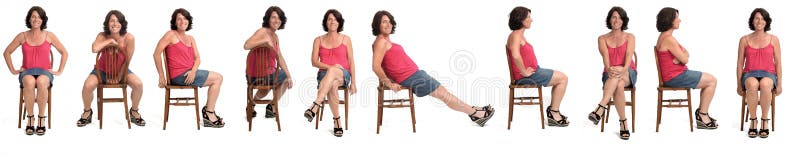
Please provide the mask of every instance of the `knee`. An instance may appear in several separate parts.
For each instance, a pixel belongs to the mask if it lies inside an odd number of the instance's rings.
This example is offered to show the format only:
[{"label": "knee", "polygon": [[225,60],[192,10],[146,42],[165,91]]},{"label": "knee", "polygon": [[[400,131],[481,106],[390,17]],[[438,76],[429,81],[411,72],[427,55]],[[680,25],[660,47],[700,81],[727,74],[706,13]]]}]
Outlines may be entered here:
[{"label": "knee", "polygon": [[130,79],[130,81],[128,82],[130,86],[134,89],[142,89],[142,87],[143,85],[141,80],[137,79]]},{"label": "knee", "polygon": [[85,93],[87,91],[91,91],[93,90],[97,87],[98,83],[98,81],[96,77],[93,76],[95,75],[90,75],[85,82],[83,88]]},{"label": "knee", "polygon": [[49,78],[48,78],[44,76],[40,76],[37,80],[36,78],[36,84],[37,88],[45,88],[49,87],[50,83],[49,82]]},{"label": "knee", "polygon": [[331,67],[326,70],[326,75],[328,76],[332,76],[339,77],[339,74],[340,76],[342,72],[341,69],[340,69],[336,67]]},{"label": "knee", "polygon": [[221,84],[223,80],[223,76],[220,74],[216,72],[210,72],[210,73],[209,77],[214,79],[211,80],[215,83],[220,84]]},{"label": "knee", "polygon": [[760,89],[763,91],[771,91],[773,87],[773,82],[770,78],[764,77],[766,78],[762,78],[759,83],[760,85]]},{"label": "knee", "polygon": [[27,88],[35,87],[36,83],[36,79],[31,76],[26,76],[24,77],[23,78],[23,85],[26,89]]},{"label": "knee", "polygon": [[624,91],[624,89],[626,86],[625,82],[624,81],[620,79],[620,82],[619,80],[616,86],[617,92],[622,91]]},{"label": "knee", "polygon": [[745,82],[745,86],[746,90],[751,91],[755,91],[759,88],[759,84],[757,80],[754,79],[756,78],[748,78]]}]

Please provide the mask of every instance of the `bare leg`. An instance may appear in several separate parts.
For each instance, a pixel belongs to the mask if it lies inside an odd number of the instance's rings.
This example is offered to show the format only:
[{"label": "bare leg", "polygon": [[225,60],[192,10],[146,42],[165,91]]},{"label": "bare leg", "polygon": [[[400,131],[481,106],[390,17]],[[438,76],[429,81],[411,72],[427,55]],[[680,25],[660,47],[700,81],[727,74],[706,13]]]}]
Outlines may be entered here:
[{"label": "bare leg", "polygon": [[616,89],[614,93],[615,95],[614,100],[616,109],[619,116],[619,119],[626,119],[626,112],[625,108],[626,104],[625,89],[625,87],[631,84],[630,79],[627,74],[624,74],[617,84]]},{"label": "bare leg", "polygon": [[[615,90],[617,90],[617,83],[619,83],[619,79],[610,77],[606,80],[603,90],[603,95],[599,103],[598,104],[604,106],[602,107],[607,107],[608,102],[611,100],[611,96],[615,94]],[[602,109],[596,109],[595,108],[594,113],[600,115],[606,111]]]},{"label": "bare leg", "polygon": [[[551,79],[549,86],[553,86],[551,92],[552,96],[551,101],[551,106],[554,111],[558,111],[560,107],[561,102],[564,96],[568,82],[568,78],[566,75],[559,71],[554,71],[554,73]],[[557,121],[563,120],[562,119],[560,113],[558,113],[554,112],[553,118]]]},{"label": "bare leg", "polygon": [[[438,86],[430,95],[444,102],[450,108],[457,111],[470,115],[478,110],[467,104],[450,93],[448,90],[441,86]],[[474,116],[479,118],[484,116],[484,114],[478,113],[477,112]]]},{"label": "bare leg", "polygon": [[43,76],[39,76],[36,80],[36,87],[37,89],[36,102],[38,106],[38,115],[41,116],[45,116],[45,113],[47,104],[48,94],[48,90],[50,83],[50,78],[46,76],[42,75]]},{"label": "bare leg", "polygon": [[25,106],[26,114],[31,115],[33,115],[33,104],[37,101],[33,100],[36,98],[35,94],[36,80],[33,76],[29,75],[27,75],[23,77],[23,93]]},{"label": "bare leg", "polygon": [[[97,87],[99,83],[99,79],[94,75],[89,75],[85,81],[82,92],[83,105],[83,109],[87,110],[91,109],[91,102],[93,101],[94,95],[94,91]],[[83,112],[80,118],[85,119],[89,117],[89,112],[87,111],[83,111]],[[79,120],[77,124],[81,124]]]},{"label": "bare leg", "polygon": [[[702,89],[701,91],[700,112],[707,113],[710,105],[710,103],[713,98],[715,91],[717,83],[717,79],[712,75],[707,73],[702,73],[701,79],[697,87]],[[709,117],[710,116],[703,115],[699,115],[703,121],[701,122],[706,123],[712,122],[711,121]]]},{"label": "bare leg", "polygon": [[756,78],[752,77],[748,77],[750,78],[745,79],[746,97],[748,111],[749,115],[751,118],[755,118],[756,116],[758,97],[759,82]]},{"label": "bare leg", "polygon": [[[207,111],[215,111],[215,107],[217,99],[219,95],[222,82],[223,82],[223,78],[219,73],[213,72],[209,72],[209,74],[204,86],[209,86],[208,92],[207,107]],[[218,120],[215,115],[211,114],[208,114],[209,120],[213,121],[217,121]]]},{"label": "bare leg", "polygon": [[[762,119],[766,119],[770,118],[768,116],[770,112],[770,108],[772,100],[772,91],[774,87],[773,81],[770,77],[765,77],[760,80],[760,87],[761,91],[760,102],[762,113],[761,117]],[[751,115],[755,116],[755,109],[753,109],[753,114]]]}]

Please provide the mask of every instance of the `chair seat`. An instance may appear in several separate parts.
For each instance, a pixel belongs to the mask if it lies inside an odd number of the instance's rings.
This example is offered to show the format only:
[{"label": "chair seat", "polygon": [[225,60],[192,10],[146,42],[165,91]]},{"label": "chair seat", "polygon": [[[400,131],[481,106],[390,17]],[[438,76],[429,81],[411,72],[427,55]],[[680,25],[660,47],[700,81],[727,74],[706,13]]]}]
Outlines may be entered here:
[{"label": "chair seat", "polygon": [[169,89],[192,89],[199,88],[194,86],[189,86],[173,85],[168,85],[164,88]]},{"label": "chair seat", "polygon": [[542,87],[544,86],[538,85],[519,85],[513,84],[508,86],[510,87],[508,88],[537,88]]},{"label": "chair seat", "polygon": [[127,84],[100,84],[99,83],[98,88],[123,88],[127,87]]}]

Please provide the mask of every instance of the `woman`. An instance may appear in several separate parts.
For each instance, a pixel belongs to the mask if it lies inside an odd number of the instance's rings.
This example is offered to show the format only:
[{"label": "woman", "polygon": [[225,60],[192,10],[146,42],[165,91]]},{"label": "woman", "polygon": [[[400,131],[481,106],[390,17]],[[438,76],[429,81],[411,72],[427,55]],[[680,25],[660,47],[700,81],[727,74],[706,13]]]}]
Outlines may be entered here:
[{"label": "woman", "polygon": [[[135,46],[133,33],[127,32],[127,21],[122,13],[117,10],[111,10],[107,14],[103,23],[103,31],[97,34],[96,39],[92,45],[92,52],[95,53],[101,52],[105,47],[118,47],[124,55],[116,56],[123,58],[119,60],[124,60],[127,56],[129,61],[134,52]],[[85,81],[82,93],[83,97],[84,110],[80,118],[77,122],[77,127],[82,127],[92,122],[92,116],[93,112],[91,108],[91,103],[94,97],[93,92],[101,81],[96,75],[97,70],[93,69]],[[143,91],[141,80],[133,73],[128,68],[128,74],[124,79],[133,90],[131,94],[133,104],[129,111],[130,121],[136,125],[140,126],[144,126],[145,122],[138,111]],[[104,58],[113,56],[100,55],[100,61],[97,66],[100,70],[102,78],[105,78],[104,74],[106,65],[105,66]]]},{"label": "woman", "polygon": [[[21,83],[26,112],[28,120],[25,130],[25,134],[30,135],[35,134],[40,135],[44,135],[46,131],[45,122],[45,113],[48,97],[48,90],[52,87],[53,75],[59,76],[63,71],[68,57],[68,53],[65,48],[53,32],[46,31],[48,18],[42,7],[34,6],[27,12],[25,23],[29,30],[19,33],[6,48],[4,52],[4,57],[9,70],[15,75],[19,74],[19,82]],[[22,46],[23,60],[22,67],[17,70],[14,66],[10,55],[20,46]],[[52,70],[51,47],[54,46],[61,56],[59,70]],[[38,103],[38,126],[34,127],[33,112],[34,102]]]},{"label": "woman", "polygon": [[[315,99],[311,108],[307,109],[304,115],[310,123],[322,106],[323,101],[327,95],[329,104],[339,104],[338,87],[349,87],[350,94],[356,94],[355,75],[354,70],[355,66],[352,51],[352,43],[349,36],[339,33],[343,30],[344,20],[340,12],[334,9],[330,9],[325,13],[322,21],[323,29],[327,33],[316,38],[313,43],[311,59],[312,65],[318,68],[317,78],[319,85],[316,99]],[[333,115],[334,123],[334,135],[338,137],[342,136],[344,132],[340,124],[339,107],[331,106],[330,108]]]},{"label": "woman", "polygon": [[531,10],[525,7],[518,6],[511,11],[508,25],[512,31],[508,37],[506,48],[507,55],[511,55],[508,66],[512,66],[512,72],[517,85],[531,85],[552,86],[552,90],[551,105],[547,107],[548,126],[566,127],[570,124],[566,116],[562,115],[559,110],[568,82],[568,77],[562,72],[550,69],[540,67],[532,47],[524,36],[525,31],[531,27],[532,19],[530,16]]},{"label": "woman", "polygon": [[[764,8],[756,8],[752,12],[748,22],[749,27],[753,32],[740,38],[738,50],[737,73],[737,78],[741,78],[737,85],[737,93],[741,96],[746,96],[751,125],[747,133],[748,137],[753,138],[757,136],[764,138],[769,137],[768,116],[774,91],[776,95],[780,95],[782,91],[782,82],[781,49],[778,37],[772,34],[767,33],[770,29],[772,19]],[[762,111],[761,118],[762,123],[760,131],[756,129],[757,122],[756,113],[758,103]],[[758,95],[759,90],[762,92]]]},{"label": "woman", "polygon": [[[277,98],[272,100],[278,101],[287,89],[293,88],[292,78],[288,68],[281,52],[279,40],[276,31],[285,28],[286,17],[282,9],[276,6],[273,6],[268,8],[263,18],[262,27],[260,28],[245,42],[244,47],[245,50],[251,50],[247,57],[248,64],[251,62],[259,62],[252,51],[256,50],[258,48],[266,48],[268,54],[267,66],[271,67],[275,67],[279,65],[281,69],[277,71],[271,69],[264,71],[258,71],[248,65],[245,73],[255,78],[262,78],[266,77],[271,79],[276,73],[279,82],[274,94]],[[265,117],[270,118],[275,117],[273,106],[273,104],[268,104],[265,111]],[[257,99],[261,99],[267,96],[270,90],[258,90],[254,98]],[[246,80],[250,83],[255,83],[254,80]],[[253,117],[257,114],[253,111]]]},{"label": "woman", "polygon": [[[159,87],[164,88],[169,80],[172,85],[187,86],[204,87],[209,86],[208,93],[207,104],[202,109],[204,127],[222,128],[225,124],[221,117],[217,116],[215,112],[216,101],[219,95],[221,86],[223,79],[220,74],[212,71],[198,69],[200,62],[200,57],[194,37],[185,33],[192,29],[192,17],[187,10],[181,8],[174,11],[170,22],[171,26],[171,30],[165,33],[158,43],[153,55],[155,63],[159,76]],[[164,77],[162,66],[162,53],[166,53],[167,66],[170,77]]]},{"label": "woman", "polygon": [[633,34],[625,32],[629,21],[627,14],[623,8],[619,7],[613,7],[608,13],[606,20],[606,25],[611,31],[598,37],[598,48],[603,61],[604,69],[602,74],[603,90],[603,95],[596,109],[589,114],[589,118],[595,125],[602,120],[605,115],[606,109],[608,109],[607,105],[611,99],[612,95],[614,96],[614,103],[620,119],[620,138],[627,139],[631,136],[627,128],[625,106],[625,87],[633,87],[636,81],[637,72],[635,63],[631,60],[635,47],[635,38]]},{"label": "woman", "polygon": [[396,26],[396,22],[391,14],[387,11],[378,11],[375,15],[372,22],[372,33],[376,38],[372,46],[373,52],[372,68],[374,73],[378,76],[380,83],[385,86],[396,92],[400,91],[401,87],[407,87],[411,88],[414,94],[419,97],[430,95],[446,103],[449,108],[467,114],[472,121],[483,127],[488,120],[493,116],[494,110],[490,105],[479,107],[470,106],[450,93],[448,90],[441,86],[439,82],[431,77],[424,71],[419,69],[412,59],[408,56],[400,45],[391,41],[390,34],[394,33]]},{"label": "woman", "polygon": [[673,32],[679,28],[681,20],[680,21],[678,10],[670,7],[662,8],[657,17],[657,30],[661,32],[658,38],[656,47],[657,51],[657,57],[661,71],[661,77],[664,86],[668,87],[683,88],[690,88],[701,89],[701,95],[700,106],[695,110],[696,123],[698,129],[716,129],[718,126],[715,119],[709,116],[708,111],[710,103],[714,95],[717,79],[709,73],[701,72],[688,69],[686,65],[689,60],[689,53],[678,41],[673,35]]}]

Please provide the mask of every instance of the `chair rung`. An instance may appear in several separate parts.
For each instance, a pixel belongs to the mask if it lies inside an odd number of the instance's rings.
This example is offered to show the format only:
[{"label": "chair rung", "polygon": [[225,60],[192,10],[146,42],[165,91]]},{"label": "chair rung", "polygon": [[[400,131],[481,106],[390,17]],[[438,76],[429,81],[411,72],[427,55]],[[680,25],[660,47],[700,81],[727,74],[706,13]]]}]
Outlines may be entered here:
[{"label": "chair rung", "polygon": [[97,86],[99,87],[97,88],[122,88],[128,86],[124,84],[101,84]]},{"label": "chair rung", "polygon": [[170,105],[175,106],[193,106],[198,104],[195,103],[169,103]]},{"label": "chair rung", "polygon": [[169,85],[165,87],[168,89],[194,89],[197,87],[191,86],[179,86],[173,85]]},{"label": "chair rung", "polygon": [[[632,104],[632,102],[626,101],[625,104],[627,106],[631,106]],[[609,101],[608,105],[614,105],[614,101]]]},{"label": "chair rung", "polygon": [[539,97],[515,97],[514,100],[535,100],[541,98]]},{"label": "chair rung", "polygon": [[407,99],[392,99],[390,100],[383,100],[384,103],[397,103],[408,102],[411,100]]},{"label": "chair rung", "polygon": [[395,105],[385,105],[384,103],[383,107],[386,108],[401,108],[410,107],[410,105],[401,104]]},{"label": "chair rung", "polygon": [[691,90],[691,88],[676,88],[664,87],[660,87],[656,89],[659,89],[657,90],[668,91],[678,91]]},{"label": "chair rung", "polygon": [[514,105],[539,105],[541,104],[537,101],[538,102],[514,102]]},{"label": "chair rung", "polygon": [[195,100],[195,98],[189,97],[177,97],[175,98],[170,98],[170,100],[175,100],[179,101],[188,100],[193,100],[191,101]]},{"label": "chair rung", "polygon": [[690,100],[686,99],[666,99],[662,100],[662,102],[687,102]]},{"label": "chair rung", "polygon": [[[339,100],[338,104],[346,104],[344,100]],[[323,101],[323,104],[329,104],[329,102],[327,101]]]},{"label": "chair rung", "polygon": [[256,89],[271,89],[275,88],[275,87],[267,85],[256,85],[252,86],[249,86],[249,88]]},{"label": "chair rung", "polygon": [[274,101],[272,100],[254,100],[252,101],[256,104],[270,104]]},{"label": "chair rung", "polygon": [[542,86],[536,85],[509,85],[509,88],[538,88]]},{"label": "chair rung", "polygon": [[106,98],[102,99],[103,104],[104,103],[117,102],[124,102],[124,99],[122,98]]}]

